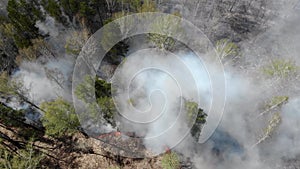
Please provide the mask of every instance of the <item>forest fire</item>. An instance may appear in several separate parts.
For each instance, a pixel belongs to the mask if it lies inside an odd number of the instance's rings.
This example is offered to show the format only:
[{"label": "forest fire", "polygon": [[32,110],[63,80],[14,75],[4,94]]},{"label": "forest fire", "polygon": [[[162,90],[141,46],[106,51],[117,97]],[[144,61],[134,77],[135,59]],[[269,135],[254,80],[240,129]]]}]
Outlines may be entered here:
[{"label": "forest fire", "polygon": [[169,154],[173,151],[167,146],[166,146],[165,151],[166,154]]},{"label": "forest fire", "polygon": [[254,169],[259,168],[289,168],[300,169],[300,56],[300,0],[278,0],[274,1],[260,0],[251,1],[223,0],[216,1],[198,0],[121,0],[94,1],[90,0],[0,0],[0,164],[0,168],[161,168],[199,169],[208,168]]},{"label": "forest fire", "polygon": [[97,137],[99,139],[104,139],[108,137],[119,137],[123,136],[133,138],[140,139],[144,138],[144,136],[140,136],[138,135],[134,132],[125,132],[123,133],[119,131],[112,131],[114,132],[106,133],[102,134]]},{"label": "forest fire", "polygon": [[122,134],[121,132],[115,131],[113,132],[107,133],[99,135],[97,138],[100,139],[106,139],[104,138],[112,136],[116,137],[120,137]]}]

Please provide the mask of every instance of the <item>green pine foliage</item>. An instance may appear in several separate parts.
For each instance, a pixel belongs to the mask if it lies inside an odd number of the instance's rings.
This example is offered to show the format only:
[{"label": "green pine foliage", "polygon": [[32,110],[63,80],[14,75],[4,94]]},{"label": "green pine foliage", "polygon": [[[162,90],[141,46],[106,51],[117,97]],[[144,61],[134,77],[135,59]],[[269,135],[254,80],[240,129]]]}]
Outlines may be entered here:
[{"label": "green pine foliage", "polygon": [[40,37],[39,30],[35,25],[38,20],[42,20],[45,18],[44,17],[41,11],[40,11],[38,2],[34,0],[9,0],[8,3],[7,7],[8,17],[10,22],[13,26],[13,37],[15,42],[19,49],[20,48],[24,48],[29,47],[32,43],[31,44],[31,39],[35,39],[39,37]]},{"label": "green pine foliage", "polygon": [[86,103],[92,102],[91,101],[95,98],[92,96],[94,96],[92,92],[96,91],[95,90],[95,82],[91,76],[86,76],[83,83],[78,85],[75,91],[75,96],[76,94],[77,98]]},{"label": "green pine foliage", "polygon": [[21,111],[13,110],[13,109],[6,106],[4,104],[0,103],[0,122],[4,125],[8,127],[23,127],[23,124],[25,120],[24,113]]},{"label": "green pine foliage", "polygon": [[267,108],[271,108],[275,106],[276,106],[276,107],[281,105],[287,102],[288,102],[289,98],[288,96],[276,96],[272,98],[269,103],[268,102],[266,106]]},{"label": "green pine foliage", "polygon": [[263,142],[272,136],[276,131],[276,130],[280,125],[282,121],[282,118],[279,112],[278,112],[274,114],[273,115],[269,121],[267,125],[263,130],[263,134],[261,135],[259,139],[252,147],[255,147]]},{"label": "green pine foliage", "polygon": [[104,119],[113,126],[117,126],[116,125],[114,118],[117,110],[116,109],[113,99],[110,97],[101,97],[97,99],[97,101],[98,105],[102,108],[101,109],[103,116]]},{"label": "green pine foliage", "polygon": [[237,45],[229,40],[230,39],[222,39],[216,42],[216,50],[221,60],[228,58],[228,57],[235,58],[239,53],[239,49]]},{"label": "green pine foliage", "polygon": [[60,5],[63,9],[66,15],[69,16],[69,20],[72,20],[73,18],[79,10],[80,0],[63,0],[59,1],[61,3],[59,3]]},{"label": "green pine foliage", "polygon": [[[89,114],[95,119],[104,119],[110,124],[113,126],[117,126],[114,119],[116,112],[117,111],[113,101],[111,90],[111,84],[110,84],[103,80],[98,78],[94,81],[93,80],[90,76],[86,76],[84,84],[79,84],[75,92],[76,96],[82,101],[86,103],[89,107]],[[98,105],[101,109],[101,111],[96,110],[96,105],[92,102],[94,97],[91,93],[91,92],[95,92],[96,100]]]},{"label": "green pine foliage", "polygon": [[50,102],[45,102],[41,104],[41,108],[45,111],[44,115],[42,119],[43,126],[44,126],[46,130],[46,134],[52,136],[57,137],[61,137],[65,135],[72,134],[73,134],[78,131],[78,129],[80,125],[77,115],[74,108],[70,103],[66,101],[61,98],[58,98],[57,100]]},{"label": "green pine foliage", "polygon": [[84,30],[76,31],[72,32],[71,36],[66,39],[66,43],[65,48],[67,53],[70,54],[75,55],[75,57],[77,57],[81,51],[83,46],[85,45],[89,37],[89,31],[86,29],[82,29]]},{"label": "green pine foliage", "polygon": [[196,141],[199,139],[202,127],[205,124],[206,120],[207,114],[205,114],[203,110],[200,108],[198,108],[198,104],[194,102],[188,101],[186,101],[185,104],[185,109],[187,113],[187,118],[189,126],[191,126],[191,131],[190,131],[192,136],[193,136]]},{"label": "green pine foliage", "polygon": [[[111,23],[111,24],[104,27],[103,30],[103,34],[102,38],[100,42],[102,48],[107,52],[105,58],[103,59],[109,62],[109,63],[116,64],[120,64],[121,62],[122,61],[118,58],[124,57],[128,51],[129,45],[128,45],[126,40],[125,40],[118,42],[115,45],[114,41],[121,39],[121,32],[120,25],[119,25],[115,23]],[[112,18],[105,20],[105,23],[108,23],[112,21]]]},{"label": "green pine foliage", "polygon": [[8,96],[16,95],[17,91],[16,93],[16,88],[15,86],[10,80],[8,73],[4,71],[5,72],[1,72],[0,77],[0,94],[5,97],[10,97]]},{"label": "green pine foliage", "polygon": [[[161,18],[160,18],[152,22],[151,29],[155,32],[159,32],[162,34],[152,33],[148,34],[147,37],[150,42],[154,44],[156,48],[163,49],[171,51],[174,50],[176,42],[176,39],[172,38],[175,34],[178,35],[183,33],[183,29],[181,25],[181,21],[179,19],[176,23],[172,18],[173,17],[168,17],[163,19]],[[180,17],[180,15],[179,13],[175,13],[172,15]]]},{"label": "green pine foliage", "polygon": [[[96,30],[100,28],[99,25],[95,24],[95,14],[99,18],[100,26],[103,26],[103,19],[107,19],[107,10],[106,1],[90,0],[42,0],[42,4],[47,12],[59,22],[66,26],[76,26],[78,25],[69,25],[74,23],[73,22],[74,18],[76,20],[76,24],[80,23],[84,21],[87,27],[97,27],[95,28],[91,28],[91,30]],[[64,13],[65,15],[62,14]]]},{"label": "green pine foliage", "polygon": [[107,81],[97,78],[95,82],[95,92],[98,104],[101,108],[103,118],[107,120],[112,126],[116,126],[116,122],[115,122],[114,118],[116,114],[117,110],[116,108],[112,97],[111,84],[106,82]]},{"label": "green pine foliage", "polygon": [[258,117],[262,116],[270,112],[271,110],[280,108],[289,101],[289,97],[287,96],[276,96],[272,97],[266,104],[265,107],[265,111],[261,112]]},{"label": "green pine foliage", "polygon": [[119,166],[113,165],[108,168],[109,169],[121,169]]},{"label": "green pine foliage", "polygon": [[42,4],[45,9],[49,14],[51,16],[55,18],[55,20],[59,22],[64,24],[65,25],[67,24],[66,19],[66,18],[62,16],[62,11],[61,11],[59,2],[54,0],[42,0]]},{"label": "green pine foliage", "polygon": [[13,35],[13,26],[9,21],[7,17],[8,16],[1,16],[0,14],[0,71],[5,71],[12,72],[14,67],[16,66],[15,61],[16,56],[17,54],[17,50],[18,50],[14,42]]},{"label": "green pine foliage", "polygon": [[9,152],[2,147],[0,147],[0,168],[9,169],[36,169],[41,168],[41,162],[44,158],[44,155],[35,150],[32,144],[33,143],[28,143],[25,148],[18,151],[18,154]]},{"label": "green pine foliage", "polygon": [[112,96],[111,85],[112,84],[108,83],[104,80],[97,78],[95,82],[95,88],[96,98],[106,97],[110,97]]},{"label": "green pine foliage", "polygon": [[164,154],[162,158],[161,165],[163,169],[179,169],[180,167],[180,163],[179,158],[177,154],[173,152],[168,153]]},{"label": "green pine foliage", "polygon": [[263,68],[263,72],[270,77],[274,77],[285,78],[289,76],[290,75],[295,75],[298,70],[300,68],[296,66],[295,63],[289,60],[280,59],[276,59],[276,60],[271,61],[271,63]]}]

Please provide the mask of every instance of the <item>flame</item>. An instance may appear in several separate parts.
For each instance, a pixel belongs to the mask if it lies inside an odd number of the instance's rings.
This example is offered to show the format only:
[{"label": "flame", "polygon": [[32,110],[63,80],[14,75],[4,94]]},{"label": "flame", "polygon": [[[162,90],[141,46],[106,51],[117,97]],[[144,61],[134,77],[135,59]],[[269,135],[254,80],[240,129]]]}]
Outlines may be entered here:
[{"label": "flame", "polygon": [[165,146],[165,153],[169,154],[170,152],[171,154],[171,149],[167,146]]},{"label": "flame", "polygon": [[121,132],[116,132],[113,134],[117,137],[121,136]]},{"label": "flame", "polygon": [[110,132],[112,133],[108,133],[100,135],[96,138],[100,139],[104,139],[103,138],[111,136],[118,137],[122,135],[121,132]]}]

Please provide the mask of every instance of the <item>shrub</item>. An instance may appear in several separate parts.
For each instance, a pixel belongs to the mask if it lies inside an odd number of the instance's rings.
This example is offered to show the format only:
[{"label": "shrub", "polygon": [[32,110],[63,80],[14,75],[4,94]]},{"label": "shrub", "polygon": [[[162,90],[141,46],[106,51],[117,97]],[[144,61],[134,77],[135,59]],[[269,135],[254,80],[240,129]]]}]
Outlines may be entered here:
[{"label": "shrub", "polygon": [[163,155],[162,162],[161,161],[162,167],[164,169],[179,169],[180,167],[180,162],[177,154],[173,152],[169,152],[171,153],[167,153]]},{"label": "shrub", "polygon": [[271,108],[275,106],[276,107],[281,105],[289,100],[289,97],[287,96],[277,96],[273,97],[269,103],[266,104],[267,108]]},{"label": "shrub", "polygon": [[296,65],[291,61],[289,61],[281,59],[276,59],[278,60],[274,60],[268,65],[263,68],[263,72],[267,75],[271,77],[279,77],[284,78],[288,76],[289,75],[296,73],[298,69]]},{"label": "shrub", "polygon": [[18,154],[13,154],[4,149],[0,149],[0,159],[1,163],[0,164],[0,168],[13,169],[36,169],[41,167],[40,164],[41,161],[44,157],[44,155],[43,155],[35,150],[34,151],[33,145],[29,143],[26,147],[26,148],[19,151]]},{"label": "shrub", "polygon": [[58,137],[62,136],[66,134],[72,134],[77,131],[78,128],[80,124],[76,114],[75,111],[74,107],[72,106],[66,101],[60,98],[56,100],[51,102],[46,102],[42,103],[41,108],[45,111],[44,115],[42,119],[42,122],[46,130],[46,134],[47,134],[51,136],[58,136]]},{"label": "shrub", "polygon": [[232,57],[236,57],[237,56],[239,52],[237,51],[239,50],[237,45],[235,43],[231,42],[227,39],[220,39],[222,40],[217,41],[216,45],[216,49],[218,54],[220,58],[220,59],[224,59],[230,56]]},{"label": "shrub", "polygon": [[204,113],[202,109],[198,108],[198,104],[194,102],[185,101],[185,108],[187,112],[187,118],[189,126],[191,127],[191,131],[190,132],[193,137],[197,142],[200,136],[201,132],[201,130],[204,123],[205,125],[207,114]]}]

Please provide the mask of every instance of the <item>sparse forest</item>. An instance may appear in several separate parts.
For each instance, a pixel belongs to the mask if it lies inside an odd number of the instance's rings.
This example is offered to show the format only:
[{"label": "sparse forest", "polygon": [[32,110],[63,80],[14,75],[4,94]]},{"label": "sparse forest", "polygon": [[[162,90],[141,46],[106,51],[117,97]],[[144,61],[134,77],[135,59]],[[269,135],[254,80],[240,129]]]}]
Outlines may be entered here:
[{"label": "sparse forest", "polygon": [[[0,0],[0,168],[8,169],[63,168],[106,168],[110,169],[149,168],[174,169],[213,168],[240,168],[244,165],[247,169],[262,168],[300,168],[300,133],[299,48],[299,8],[294,0],[271,2],[264,0],[219,0],[215,1],[199,0],[37,0]],[[217,70],[211,62],[206,65],[200,57],[216,53],[225,75],[216,75],[217,79],[224,76],[226,81],[226,103],[216,102],[223,107],[223,118],[216,130],[204,144],[197,143],[210,118],[210,112],[214,110],[213,99],[213,92],[220,92],[223,86],[216,84],[217,88],[212,89],[210,72],[206,69],[207,65]],[[100,28],[113,30],[104,30],[105,34],[97,41],[107,52],[98,69],[94,71],[96,77],[85,76],[82,83],[74,88],[73,68],[79,62],[75,61],[86,52],[82,50],[88,42],[92,42],[94,35]],[[116,38],[112,32],[127,34],[121,26],[113,22],[125,16],[148,12],[161,12],[170,14],[170,19],[154,20],[148,28],[154,32],[161,29],[164,35],[152,33],[125,38],[111,47],[110,40]],[[188,30],[181,22],[173,23],[172,16],[187,20],[198,28],[209,40],[209,45],[199,40],[190,44],[199,44],[201,50],[208,50],[210,44],[214,49],[205,53],[196,53],[180,40],[173,37],[174,32],[184,38],[195,33]],[[147,74],[132,74],[133,70],[147,64],[152,64],[157,62],[165,64],[171,78],[152,70]],[[146,125],[142,122],[135,125],[130,124],[130,113],[136,112],[151,112],[161,119],[151,119],[153,124]],[[115,73],[126,73],[134,75],[129,86],[114,85]],[[149,52],[135,54],[138,50],[147,48],[163,53],[165,57],[158,57]],[[82,103],[89,112],[79,113],[74,103]],[[167,134],[158,142],[147,142],[146,138],[159,137],[162,133]],[[185,137],[174,146],[178,134]],[[137,114],[136,119],[150,114]],[[188,68],[176,67],[180,62]],[[176,128],[165,133],[163,129]],[[104,26],[109,23],[113,23],[111,28]],[[132,93],[123,96],[127,89]],[[119,82],[127,81],[123,76]],[[178,122],[174,128],[172,121]],[[150,156],[159,150],[158,155]],[[189,129],[187,133],[182,134],[185,129]],[[175,80],[176,85],[170,83]],[[171,56],[168,52],[175,54]]]}]

